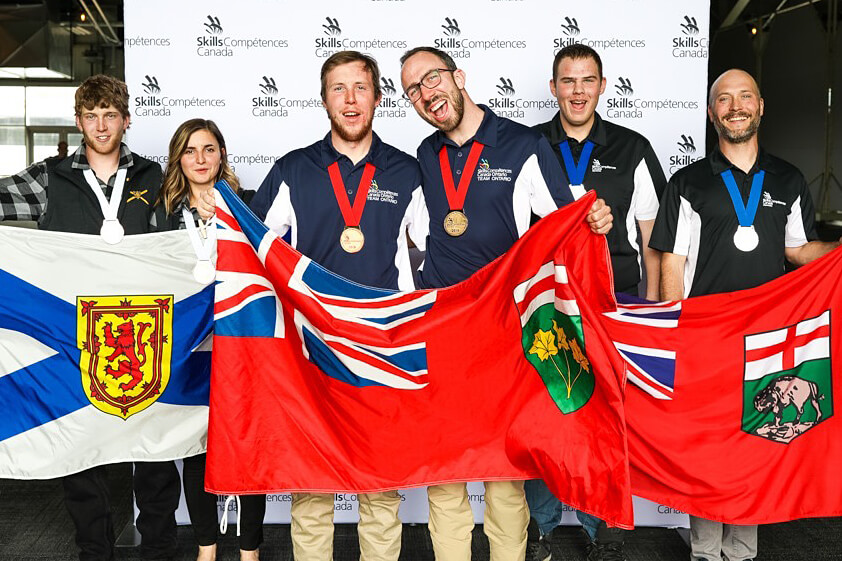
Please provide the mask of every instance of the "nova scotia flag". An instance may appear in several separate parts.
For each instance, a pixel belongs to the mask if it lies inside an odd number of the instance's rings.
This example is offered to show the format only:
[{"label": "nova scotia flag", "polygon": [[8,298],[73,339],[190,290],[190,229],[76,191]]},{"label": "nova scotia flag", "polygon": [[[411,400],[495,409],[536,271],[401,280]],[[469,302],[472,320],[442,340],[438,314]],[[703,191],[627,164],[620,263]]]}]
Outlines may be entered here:
[{"label": "nova scotia flag", "polygon": [[194,280],[191,272],[196,259],[186,231],[125,237],[119,245],[107,245],[99,237],[0,227],[0,390],[0,477],[30,479],[53,478],[99,465],[132,460],[143,461],[176,459],[205,451],[209,392],[209,351],[213,289]]}]

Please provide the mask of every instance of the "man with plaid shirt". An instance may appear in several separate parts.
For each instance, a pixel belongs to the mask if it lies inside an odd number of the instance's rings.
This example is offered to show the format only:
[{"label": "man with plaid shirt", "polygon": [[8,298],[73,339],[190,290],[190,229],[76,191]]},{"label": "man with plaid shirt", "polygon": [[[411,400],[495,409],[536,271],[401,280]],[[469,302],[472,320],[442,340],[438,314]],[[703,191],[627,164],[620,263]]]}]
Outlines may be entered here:
[{"label": "man with plaid shirt", "polygon": [[[54,157],[34,164],[22,172],[0,180],[0,220],[36,220],[40,229],[88,234],[100,234],[111,243],[117,243],[123,234],[148,233],[152,206],[161,184],[161,170],[158,164],[131,152],[121,141],[130,121],[126,83],[111,77],[98,74],[85,80],[75,92],[76,125],[83,134],[83,143],[71,157],[60,160]],[[169,559],[177,552],[175,511],[180,497],[179,475],[173,461],[163,462],[136,462],[134,472],[134,491],[140,513],[136,524],[142,536],[141,555],[148,559]],[[81,561],[110,561],[114,556],[114,532],[110,506],[108,481],[105,466],[98,466],[64,478],[65,503],[76,528],[76,540]]]}]

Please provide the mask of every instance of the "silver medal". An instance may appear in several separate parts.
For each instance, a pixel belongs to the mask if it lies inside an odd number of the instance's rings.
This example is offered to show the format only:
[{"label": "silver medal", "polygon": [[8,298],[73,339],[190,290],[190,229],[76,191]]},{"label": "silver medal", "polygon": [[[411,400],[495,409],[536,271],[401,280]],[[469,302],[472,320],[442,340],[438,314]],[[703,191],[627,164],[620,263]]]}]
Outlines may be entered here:
[{"label": "silver medal", "polygon": [[100,231],[100,235],[105,242],[112,245],[117,244],[124,238],[124,229],[118,220],[105,220],[102,225]]},{"label": "silver medal", "polygon": [[734,244],[738,249],[744,252],[751,252],[758,246],[759,238],[753,225],[751,226],[739,226],[736,231],[733,238]]},{"label": "silver medal", "polygon": [[196,281],[202,284],[209,284],[215,280],[216,272],[213,264],[207,260],[198,260],[193,269],[193,275]]},{"label": "silver medal", "polygon": [[585,187],[582,183],[577,185],[570,184],[569,185],[570,190],[575,200],[579,200],[578,199],[585,195],[586,191]]}]

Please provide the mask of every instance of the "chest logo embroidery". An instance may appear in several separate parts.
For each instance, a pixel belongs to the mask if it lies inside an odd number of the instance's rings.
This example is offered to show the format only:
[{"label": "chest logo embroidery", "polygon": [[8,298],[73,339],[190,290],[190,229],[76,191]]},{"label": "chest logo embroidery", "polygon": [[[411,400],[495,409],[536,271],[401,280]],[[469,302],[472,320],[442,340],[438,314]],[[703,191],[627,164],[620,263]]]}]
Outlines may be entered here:
[{"label": "chest logo embroidery", "polygon": [[617,168],[613,166],[603,164],[597,159],[593,159],[591,167],[591,173],[599,173],[605,170],[616,170]]},{"label": "chest logo embroidery", "polygon": [[768,191],[764,191],[762,195],[762,205],[765,207],[772,207],[776,204],[780,205],[785,206],[787,203],[773,199]]}]

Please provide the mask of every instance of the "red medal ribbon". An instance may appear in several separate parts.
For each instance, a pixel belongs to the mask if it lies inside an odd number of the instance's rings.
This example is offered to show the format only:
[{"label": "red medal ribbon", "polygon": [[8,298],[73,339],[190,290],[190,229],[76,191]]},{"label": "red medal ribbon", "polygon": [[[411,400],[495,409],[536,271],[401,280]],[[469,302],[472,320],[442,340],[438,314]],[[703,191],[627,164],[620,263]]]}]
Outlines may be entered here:
[{"label": "red medal ribbon", "polygon": [[451,211],[458,210],[463,210],[466,197],[471,181],[473,175],[479,161],[480,155],[484,147],[482,143],[474,141],[469,154],[459,182],[458,191],[454,183],[453,176],[447,153],[447,147],[443,145],[439,153],[440,166],[444,188],[448,202]]},{"label": "red medal ribbon", "polygon": [[342,215],[345,223],[346,227],[359,227],[368,192],[376,169],[374,165],[370,163],[366,163],[356,194],[353,206],[351,206],[349,199],[345,193],[345,187],[340,172],[338,163],[335,162],[328,167],[330,180]]}]

